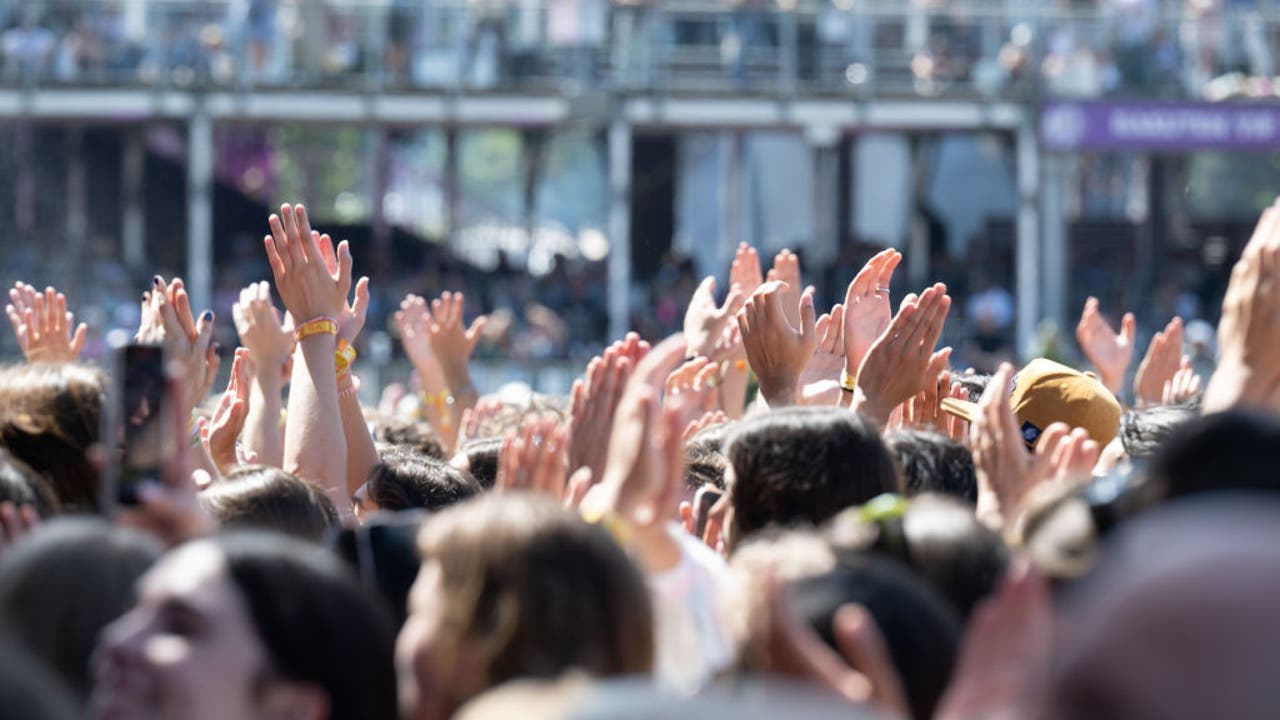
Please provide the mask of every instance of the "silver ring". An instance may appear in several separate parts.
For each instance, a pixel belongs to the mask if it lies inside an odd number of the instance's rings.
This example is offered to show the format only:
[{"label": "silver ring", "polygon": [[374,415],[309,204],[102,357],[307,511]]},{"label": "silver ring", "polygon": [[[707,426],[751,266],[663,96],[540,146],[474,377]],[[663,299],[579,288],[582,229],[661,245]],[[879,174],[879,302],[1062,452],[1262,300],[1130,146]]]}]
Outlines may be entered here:
[{"label": "silver ring", "polygon": [[880,287],[875,290],[876,294],[882,293],[886,293],[887,295],[890,291],[890,288],[886,287]]}]

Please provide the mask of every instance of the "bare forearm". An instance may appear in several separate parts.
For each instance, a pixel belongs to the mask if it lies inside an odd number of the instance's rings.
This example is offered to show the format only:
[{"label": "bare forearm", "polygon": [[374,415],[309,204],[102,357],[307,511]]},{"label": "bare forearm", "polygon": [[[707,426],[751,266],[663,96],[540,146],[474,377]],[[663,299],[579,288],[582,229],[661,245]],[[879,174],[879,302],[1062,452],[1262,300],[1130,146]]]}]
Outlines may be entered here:
[{"label": "bare forearm", "polygon": [[746,404],[746,395],[750,379],[749,372],[745,367],[740,368],[731,363],[720,388],[722,408],[728,417],[735,420],[742,418],[745,412]]},{"label": "bare forearm", "polygon": [[303,339],[296,354],[288,403],[288,418],[284,441],[284,469],[317,484],[327,492],[343,518],[351,517],[352,509],[345,482],[347,450],[340,413],[334,364],[335,340],[332,335],[320,334]]},{"label": "bare forearm", "polygon": [[339,398],[343,431],[346,439],[347,453],[346,487],[349,495],[353,495],[367,479],[374,466],[380,461],[374,440],[368,429],[358,397],[354,391]]},{"label": "bare forearm", "polygon": [[249,408],[243,432],[242,441],[247,449],[255,454],[261,464],[277,467],[283,466],[283,441],[280,424],[282,381],[278,370],[268,369],[266,373],[255,377],[251,383]]}]

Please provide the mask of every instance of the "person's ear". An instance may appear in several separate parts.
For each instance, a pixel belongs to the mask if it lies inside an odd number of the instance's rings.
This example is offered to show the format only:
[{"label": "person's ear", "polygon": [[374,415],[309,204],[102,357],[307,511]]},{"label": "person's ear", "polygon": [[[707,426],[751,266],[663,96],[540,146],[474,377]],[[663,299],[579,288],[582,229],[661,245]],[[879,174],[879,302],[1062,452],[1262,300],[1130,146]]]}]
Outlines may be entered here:
[{"label": "person's ear", "polygon": [[270,720],[327,720],[330,716],[330,703],[328,695],[321,687],[313,683],[281,680],[276,680],[269,683],[262,692],[260,704],[262,711],[260,717]]}]

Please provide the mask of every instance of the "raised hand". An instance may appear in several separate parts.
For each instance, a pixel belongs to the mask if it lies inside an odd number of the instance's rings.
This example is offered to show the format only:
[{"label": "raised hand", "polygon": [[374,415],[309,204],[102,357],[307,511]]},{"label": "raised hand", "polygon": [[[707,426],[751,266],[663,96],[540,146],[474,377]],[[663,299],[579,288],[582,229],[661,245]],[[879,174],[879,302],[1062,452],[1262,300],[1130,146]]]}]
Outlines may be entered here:
[{"label": "raised hand", "polygon": [[759,288],[737,313],[737,320],[750,366],[757,376],[761,394],[772,408],[794,404],[802,371],[812,357],[817,343],[816,320],[812,290],[806,292],[799,306],[801,317],[797,325],[788,322],[785,312],[787,284],[772,280]]},{"label": "raised hand", "polygon": [[1183,324],[1180,318],[1174,317],[1163,330],[1154,334],[1147,351],[1137,370],[1134,382],[1135,403],[1140,407],[1152,406],[1161,404],[1164,387],[1172,380],[1179,368],[1183,342]]},{"label": "raised hand", "polygon": [[194,407],[208,395],[216,379],[221,360],[217,354],[217,345],[212,342],[214,315],[212,311],[204,311],[197,322],[192,314],[188,295],[180,277],[167,282],[161,276],[154,276],[152,290],[143,296],[142,324],[136,337],[137,341],[165,345],[167,362],[176,363],[181,367],[185,401],[178,409],[183,418],[189,418]]},{"label": "raised hand", "polygon": [[304,206],[282,205],[279,215],[269,217],[270,234],[263,241],[281,299],[297,324],[299,336],[290,389],[283,452],[283,469],[313,482],[324,489],[343,517],[352,516],[351,493],[348,484],[348,451],[339,396],[335,358],[339,333],[356,330],[347,297],[350,293],[353,261],[347,241],[338,245],[331,265],[324,237],[313,234]]},{"label": "raised hand", "polygon": [[344,241],[338,244],[331,269],[322,237],[313,233],[305,208],[301,205],[291,206],[286,204],[281,207],[279,215],[269,216],[270,235],[264,238],[264,245],[275,280],[275,285],[287,310],[299,324],[322,318],[330,318],[336,322],[349,310],[348,297],[351,287],[353,262],[348,243]]},{"label": "raised hand", "polygon": [[857,274],[848,287],[845,295],[842,335],[846,360],[845,370],[851,375],[856,374],[871,347],[889,326],[893,316],[889,290],[893,274],[903,256],[895,250],[888,248],[872,257]]},{"label": "raised hand", "polygon": [[927,289],[918,297],[910,294],[904,299],[899,311],[886,330],[868,351],[856,375],[859,398],[855,398],[856,409],[885,426],[896,408],[927,389],[947,366],[951,349],[933,350],[941,334],[951,303],[944,284],[939,283]]},{"label": "raised hand", "polygon": [[1219,363],[1205,390],[1203,408],[1205,413],[1218,412],[1237,406],[1247,406],[1271,410],[1280,409],[1280,343],[1276,342],[1276,328],[1280,326],[1280,208],[1273,206],[1264,211],[1252,237],[1234,268],[1224,299],[1222,317],[1218,329]]},{"label": "raised hand", "polygon": [[523,491],[543,493],[563,502],[567,498],[569,462],[568,451],[569,431],[555,417],[527,418],[518,432],[510,432],[506,435],[500,453],[496,488],[500,491]]},{"label": "raised hand", "polygon": [[715,390],[719,377],[719,367],[704,357],[698,357],[686,363],[671,373],[667,378],[664,397],[667,404],[679,399],[685,401],[702,412],[712,412],[718,408],[718,395]]},{"label": "raised hand", "polygon": [[745,296],[749,296],[764,283],[758,251],[746,243],[740,243],[731,266],[730,275],[731,286],[737,286]]},{"label": "raised hand", "polygon": [[716,282],[714,277],[707,277],[698,287],[691,300],[685,315],[683,326],[686,341],[690,355],[710,356],[727,326],[733,322],[734,315],[746,299],[739,286],[733,284],[723,305],[717,306],[714,297]]},{"label": "raised hand", "polygon": [[10,303],[6,307],[6,313],[13,328],[20,348],[28,362],[76,362],[83,348],[87,334],[87,325],[82,323],[76,327],[73,313],[67,311],[66,297],[52,287],[47,287],[43,294],[30,285],[19,282],[9,291]]},{"label": "raised hand", "polygon": [[804,623],[792,607],[786,592],[774,575],[763,579],[764,586],[753,614],[759,617],[760,632],[753,635],[747,651],[747,657],[753,671],[797,678],[816,684],[854,704],[871,704],[885,712],[887,717],[910,717],[909,706],[903,686],[883,636],[869,612],[861,605],[847,604],[839,608],[833,618],[833,633],[840,652],[831,649]]},{"label": "raised hand", "polygon": [[1087,481],[1101,450],[1082,428],[1071,429],[1063,423],[1053,423],[1038,438],[1034,452],[1028,452],[1009,398],[1014,371],[1010,364],[1004,362],[991,380],[979,404],[979,412],[971,428],[974,459],[979,485],[979,517],[988,523],[1012,530],[1027,498],[1038,488],[1050,483],[1065,484]]},{"label": "raised hand", "polygon": [[468,366],[470,358],[481,337],[481,332],[487,320],[486,316],[478,316],[469,327],[464,325],[465,315],[465,298],[462,292],[455,293],[444,292],[440,298],[432,301],[427,328],[433,351],[439,363],[450,390],[456,396],[465,389],[472,388]]},{"label": "raised hand", "polygon": [[[419,373],[439,378],[443,384],[443,375],[432,348],[429,330],[429,316],[426,301],[417,295],[409,294],[401,302],[400,309],[395,315],[395,320],[400,333],[401,341],[406,355]],[[438,388],[427,388],[432,391]]]},{"label": "raised hand", "polygon": [[249,391],[250,379],[249,367],[251,354],[247,348],[237,348],[232,365],[230,379],[226,390],[222,395],[211,419],[206,421],[203,417],[198,422],[198,433],[203,444],[219,473],[225,475],[238,464],[237,441],[244,428],[250,405]]},{"label": "raised hand", "polygon": [[250,284],[242,290],[238,300],[232,307],[233,320],[242,346],[246,351],[254,369],[279,374],[292,356],[295,346],[292,321],[283,322],[271,299],[271,287],[267,281]]},{"label": "raised hand", "polygon": [[[355,284],[354,300],[346,302],[350,288],[351,275],[348,273],[345,279],[347,285],[343,291],[344,305],[337,317],[339,330],[338,338],[352,344],[364,326],[370,301],[368,277],[361,277]],[[335,275],[340,274],[340,260],[331,238],[328,234],[322,234],[313,230],[311,234],[313,242],[319,250],[329,272]]]},{"label": "raised hand", "polygon": [[841,394],[838,380],[845,364],[843,337],[844,307],[837,303],[828,314],[824,314],[818,318],[815,327],[818,339],[814,353],[801,375],[799,381],[800,388],[798,402],[807,405],[835,406],[840,402]]},{"label": "raised hand", "polygon": [[1188,357],[1184,357],[1178,370],[1170,380],[1166,381],[1162,389],[1161,401],[1163,405],[1178,405],[1186,403],[1199,395],[1201,386],[1201,377],[1195,372]]},{"label": "raised hand", "polygon": [[682,435],[682,439],[686,444],[699,433],[709,428],[725,424],[729,422],[729,417],[722,411],[716,410],[706,412],[699,418],[688,424],[684,430]]},{"label": "raised hand", "polygon": [[608,454],[608,444],[616,413],[628,380],[637,365],[649,351],[649,344],[631,332],[624,340],[616,342],[588,364],[585,377],[574,382],[570,397],[570,431],[569,456],[571,469],[589,468],[594,479],[602,478]]},{"label": "raised hand", "polygon": [[773,267],[767,272],[766,281],[783,283],[784,287],[780,290],[782,307],[788,322],[794,327],[799,327],[801,312],[799,307],[803,290],[801,270],[798,256],[788,249],[784,249],[775,256]]},{"label": "raised hand", "polygon": [[1085,355],[1098,371],[1103,384],[1115,394],[1119,394],[1123,388],[1124,375],[1132,359],[1136,330],[1136,321],[1133,313],[1126,313],[1122,320],[1121,332],[1117,334],[1099,311],[1099,300],[1094,297],[1088,297],[1076,330],[1077,338]]}]

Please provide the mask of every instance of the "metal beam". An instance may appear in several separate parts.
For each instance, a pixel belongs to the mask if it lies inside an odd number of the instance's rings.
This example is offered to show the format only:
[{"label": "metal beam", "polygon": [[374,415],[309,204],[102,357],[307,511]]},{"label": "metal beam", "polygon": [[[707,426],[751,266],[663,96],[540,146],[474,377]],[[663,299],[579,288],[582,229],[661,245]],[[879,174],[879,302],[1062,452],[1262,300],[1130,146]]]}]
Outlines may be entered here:
[{"label": "metal beam", "polygon": [[212,207],[213,181],[213,122],[208,114],[198,110],[188,122],[187,213],[187,273],[185,282],[193,312],[198,313],[211,307],[212,291],[212,238],[213,230]]},{"label": "metal beam", "polygon": [[630,127],[623,118],[616,118],[611,124],[608,131],[608,168],[611,203],[609,217],[608,296],[609,326],[610,338],[621,338],[630,327],[631,245],[630,238],[631,204],[630,199],[632,167],[632,133]]},{"label": "metal beam", "polygon": [[1036,350],[1036,333],[1042,307],[1040,295],[1042,278],[1039,199],[1041,183],[1040,172],[1040,157],[1033,113],[1026,114],[1016,133],[1016,156],[1018,200],[1016,250],[1016,297],[1017,301],[1016,330],[1016,349],[1021,358],[1028,359]]}]

